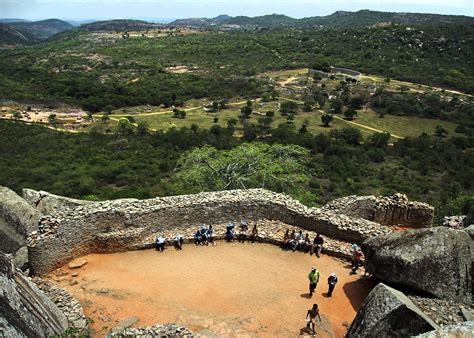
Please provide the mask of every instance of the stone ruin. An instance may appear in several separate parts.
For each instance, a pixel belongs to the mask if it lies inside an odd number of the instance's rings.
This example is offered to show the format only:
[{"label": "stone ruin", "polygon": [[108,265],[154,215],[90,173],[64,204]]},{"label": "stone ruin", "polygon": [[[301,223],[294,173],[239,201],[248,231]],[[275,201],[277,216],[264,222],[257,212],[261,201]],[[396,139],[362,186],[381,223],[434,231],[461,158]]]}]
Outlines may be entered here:
[{"label": "stone ruin", "polygon": [[[374,336],[401,336],[427,334],[452,327],[461,332],[467,327],[463,320],[472,320],[472,240],[465,231],[433,226],[433,208],[425,203],[410,202],[405,195],[397,194],[389,197],[353,196],[338,199],[321,208],[309,208],[287,196],[260,189],[225,191],[139,200],[133,199],[93,202],[71,199],[39,191],[24,189],[22,198],[9,189],[0,187],[0,230],[2,250],[12,255],[16,266],[37,276],[29,283],[39,286],[42,291],[35,289],[34,294],[65,299],[56,309],[67,318],[53,328],[44,327],[60,335],[65,328],[88,329],[80,305],[65,291],[41,279],[42,276],[78,257],[91,253],[105,253],[144,249],[153,247],[155,237],[159,234],[169,237],[180,231],[187,241],[192,241],[196,226],[202,223],[214,225],[217,238],[223,238],[226,222],[245,220],[256,222],[259,230],[259,241],[277,244],[281,242],[283,229],[300,229],[313,234],[320,233],[327,238],[324,253],[346,259],[351,257],[350,243],[362,244],[366,259],[366,268],[381,284],[370,293],[348,331],[347,337]],[[157,325],[148,330],[144,328],[128,329],[113,333],[114,336],[139,335],[192,336],[190,331],[177,325]],[[15,321],[9,320],[14,316],[0,316],[0,332],[16,332],[18,336],[25,335],[21,311],[14,302],[9,311],[18,317]],[[12,259],[5,256],[0,267],[1,276],[22,273],[10,267]],[[398,233],[398,227],[420,228]],[[420,278],[419,270],[426,278]]]}]

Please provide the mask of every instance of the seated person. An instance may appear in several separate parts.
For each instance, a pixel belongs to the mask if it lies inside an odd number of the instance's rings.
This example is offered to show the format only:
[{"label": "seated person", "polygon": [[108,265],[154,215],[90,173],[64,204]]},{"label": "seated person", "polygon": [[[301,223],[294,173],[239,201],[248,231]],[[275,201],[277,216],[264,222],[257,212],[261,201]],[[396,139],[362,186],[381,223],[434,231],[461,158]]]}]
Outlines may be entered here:
[{"label": "seated person", "polygon": [[287,249],[289,248],[290,236],[289,229],[286,229],[283,239],[282,246],[283,249]]},{"label": "seated person", "polygon": [[226,227],[226,240],[230,242],[231,241],[233,240],[235,235],[234,234],[234,230],[233,230],[235,226],[233,223],[229,223]]},{"label": "seated person", "polygon": [[242,221],[240,227],[240,231],[238,239],[239,242],[244,243],[247,237],[248,227],[248,225],[246,221]]},{"label": "seated person", "polygon": [[201,229],[198,229],[195,234],[194,237],[196,246],[197,245],[202,245],[203,241],[202,234],[200,230]]},{"label": "seated person", "polygon": [[165,248],[165,241],[166,241],[164,237],[160,236],[156,239],[156,247],[158,251],[159,249],[160,253],[161,251],[162,253]]},{"label": "seated person", "polygon": [[177,250],[182,250],[182,245],[184,240],[182,235],[178,233],[175,237],[173,243],[174,241],[174,245],[176,249]]},{"label": "seated person", "polygon": [[304,244],[304,236],[302,230],[299,230],[298,235],[296,235],[292,244],[292,250],[295,251],[299,248]]},{"label": "seated person", "polygon": [[316,236],[314,239],[313,244],[311,248],[311,254],[314,253],[315,253],[317,257],[320,257],[321,252],[324,241],[324,240],[320,234],[318,232]]},{"label": "seated person", "polygon": [[311,241],[309,237],[309,235],[307,232],[306,234],[303,245],[303,251],[305,252],[309,252],[311,248]]},{"label": "seated person", "polygon": [[207,230],[207,240],[209,244],[212,243],[213,245],[217,245],[216,244],[214,241],[213,233],[214,229],[213,231],[213,226],[211,225],[210,224]]},{"label": "seated person", "polygon": [[202,245],[208,245],[208,237],[207,230],[204,224],[202,225],[201,226],[199,232],[200,232],[201,240]]},{"label": "seated person", "polygon": [[298,244],[297,240],[297,236],[294,229],[293,229],[290,235],[288,242],[288,247],[290,250],[290,248],[294,250],[292,251],[296,250],[296,248]]}]

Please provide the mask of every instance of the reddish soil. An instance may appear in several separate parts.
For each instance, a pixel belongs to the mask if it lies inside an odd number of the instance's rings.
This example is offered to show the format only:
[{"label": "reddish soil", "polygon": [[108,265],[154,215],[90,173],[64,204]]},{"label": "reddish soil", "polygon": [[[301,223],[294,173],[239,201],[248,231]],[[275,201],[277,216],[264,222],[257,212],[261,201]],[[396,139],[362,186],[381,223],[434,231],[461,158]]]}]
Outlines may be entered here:
[{"label": "reddish soil", "polygon": [[[275,246],[263,244],[232,244],[220,242],[215,247],[198,247],[186,244],[180,252],[169,247],[163,254],[153,250],[137,251],[112,254],[94,254],[86,256],[88,263],[73,272],[78,272],[78,277],[70,277],[72,272],[65,266],[63,270],[70,271],[70,276],[57,278],[54,273],[49,276],[72,293],[84,305],[85,314],[93,320],[94,336],[102,336],[119,321],[131,317],[138,317],[137,326],[149,326],[158,323],[178,323],[195,331],[212,332],[220,336],[294,337],[304,333],[306,311],[316,302],[319,306],[324,319],[328,319],[331,324],[319,325],[318,335],[324,337],[342,337],[347,329],[346,325],[351,322],[366,296],[373,287],[371,281],[359,275],[350,275],[349,264],[324,255],[320,258],[299,252],[285,252]],[[308,298],[308,274],[311,266],[317,267],[322,274],[313,299]],[[332,298],[324,297],[327,290],[327,278],[331,272],[336,272],[339,280]],[[71,280],[77,280],[78,284],[72,285]]]}]

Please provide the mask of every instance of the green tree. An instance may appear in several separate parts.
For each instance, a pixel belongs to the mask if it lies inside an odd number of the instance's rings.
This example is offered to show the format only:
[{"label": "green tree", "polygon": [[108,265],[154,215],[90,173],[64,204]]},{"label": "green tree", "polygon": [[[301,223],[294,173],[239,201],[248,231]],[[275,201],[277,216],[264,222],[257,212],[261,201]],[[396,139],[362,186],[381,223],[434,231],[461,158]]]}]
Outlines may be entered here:
[{"label": "green tree", "polygon": [[447,130],[440,125],[438,125],[435,127],[435,131],[434,134],[436,137],[443,138],[447,136],[448,132]]},{"label": "green tree", "polygon": [[118,124],[117,133],[122,136],[127,136],[133,134],[133,126],[129,120],[129,119],[126,118],[124,117],[119,119]]},{"label": "green tree", "polygon": [[325,127],[329,127],[331,122],[332,122],[334,117],[332,117],[334,116],[330,114],[326,114],[322,116],[321,115],[321,120],[323,124]]},{"label": "green tree", "polygon": [[50,114],[48,117],[48,123],[55,128],[57,127],[57,118],[56,114]]},{"label": "green tree", "polygon": [[346,109],[344,113],[344,117],[348,120],[353,120],[356,115],[357,117],[357,112],[354,108],[350,107],[351,108]]},{"label": "green tree", "polygon": [[247,104],[246,106],[242,107],[240,111],[242,116],[247,119],[250,118],[251,113],[252,115],[253,108]]},{"label": "green tree", "polygon": [[243,144],[230,150],[221,150],[208,146],[197,148],[184,154],[178,161],[177,172],[172,180],[178,192],[183,191],[190,192],[256,188],[264,188],[279,192],[285,192],[297,197],[304,193],[304,187],[309,181],[307,163],[310,154],[307,149],[294,145],[267,144],[256,142]]},{"label": "green tree", "polygon": [[342,100],[338,98],[332,100],[330,104],[332,109],[334,113],[338,114],[342,112],[343,104]]},{"label": "green tree", "polygon": [[298,104],[296,102],[292,101],[286,101],[280,104],[280,111],[283,116],[287,115],[291,113],[295,114],[296,113],[298,108]]}]

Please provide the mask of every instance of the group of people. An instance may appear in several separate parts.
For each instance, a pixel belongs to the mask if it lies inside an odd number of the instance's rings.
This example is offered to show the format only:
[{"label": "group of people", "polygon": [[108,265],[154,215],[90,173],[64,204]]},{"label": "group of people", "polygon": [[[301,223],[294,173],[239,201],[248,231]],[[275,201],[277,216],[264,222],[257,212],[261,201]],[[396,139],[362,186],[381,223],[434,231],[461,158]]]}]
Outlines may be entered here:
[{"label": "group of people", "polygon": [[312,242],[310,239],[308,233],[304,234],[300,229],[298,233],[294,230],[292,230],[291,234],[289,229],[287,229],[284,235],[282,246],[283,249],[288,250],[290,249],[294,251],[299,250],[310,253],[311,255],[314,254],[319,258],[321,253],[324,242],[324,240],[318,232]]},{"label": "group of people", "polygon": [[[258,234],[257,224],[255,222],[254,224],[251,231],[249,236],[249,226],[247,221],[241,221],[240,223],[239,232],[237,238],[239,242],[243,243],[247,240],[248,240],[254,244],[257,238]],[[233,223],[228,223],[226,227],[226,239],[228,242],[232,242],[235,238],[236,237],[235,228],[235,224]]]},{"label": "group of people", "polygon": [[[317,317],[321,322],[321,318],[319,314],[319,309],[317,304],[313,304],[312,308],[308,310],[306,318],[307,322],[306,326],[310,331],[311,329],[314,336],[315,334],[315,322]],[[312,267],[310,273],[308,274],[309,284],[309,295],[311,299],[315,291],[320,278],[320,272],[314,267]],[[338,280],[335,271],[327,278],[328,288],[327,297],[331,297]]]},{"label": "group of people", "polygon": [[[216,245],[214,238],[214,230],[212,225],[207,226],[203,224],[197,229],[194,235],[194,240],[196,245]],[[244,243],[247,239],[254,244],[258,236],[257,223],[254,224],[249,235],[249,226],[247,221],[241,221],[237,238],[239,242]],[[235,225],[234,223],[228,223],[226,227],[226,240],[231,243],[236,238]],[[182,250],[182,247],[184,240],[183,234],[178,233],[173,239],[173,245],[178,250]],[[160,252],[164,251],[166,244],[166,238],[162,236],[156,237],[156,247]]]}]

